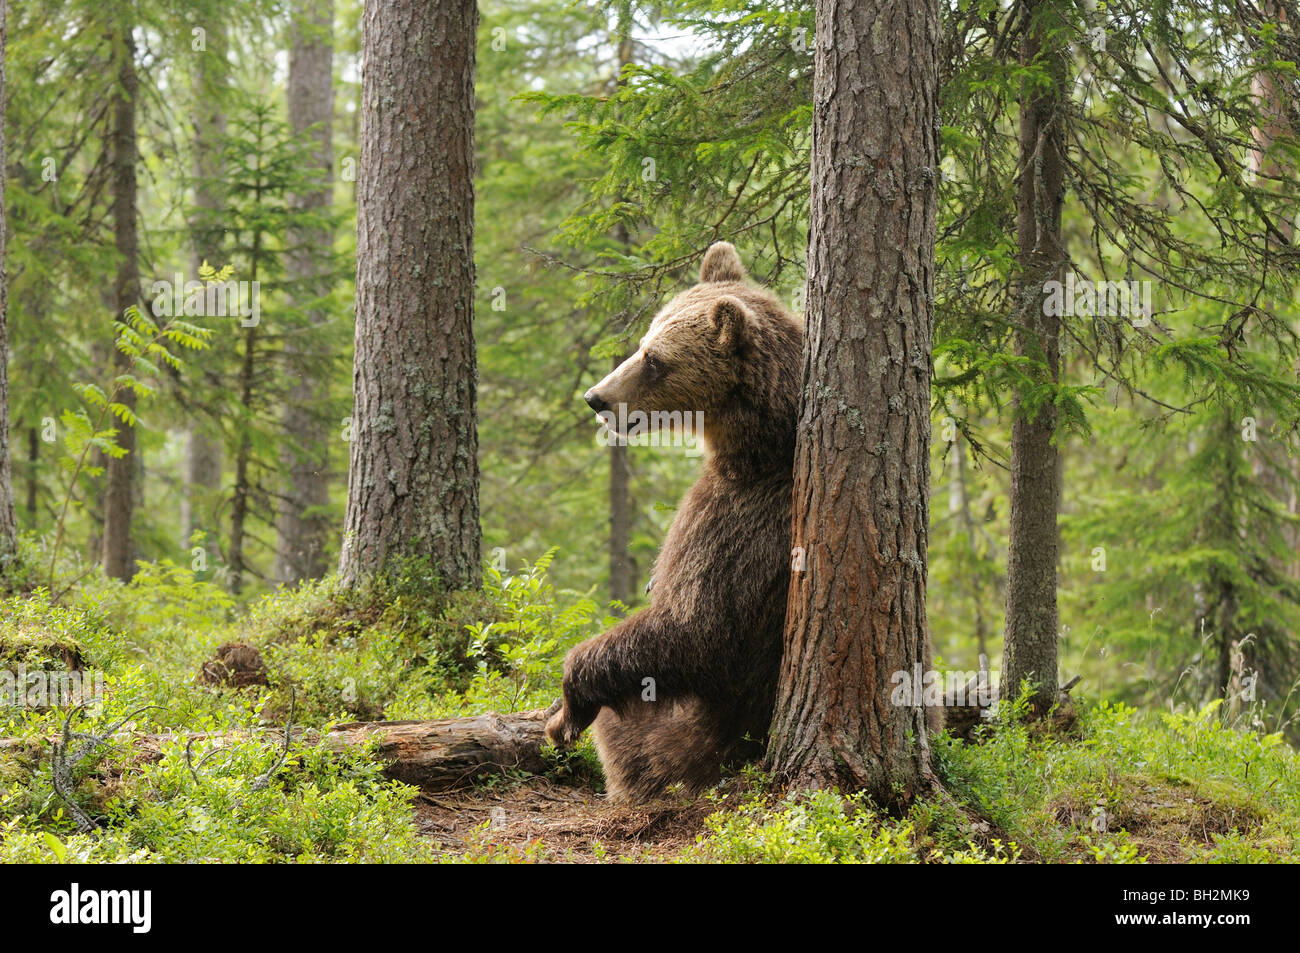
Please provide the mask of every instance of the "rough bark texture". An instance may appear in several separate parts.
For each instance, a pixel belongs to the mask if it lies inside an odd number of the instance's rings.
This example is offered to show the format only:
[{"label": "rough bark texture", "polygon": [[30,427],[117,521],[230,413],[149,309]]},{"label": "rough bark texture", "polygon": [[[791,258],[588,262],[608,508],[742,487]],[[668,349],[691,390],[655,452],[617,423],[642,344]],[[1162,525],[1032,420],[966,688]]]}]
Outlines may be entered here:
[{"label": "rough bark texture", "polygon": [[[476,778],[508,771],[545,772],[551,766],[540,751],[546,742],[544,730],[548,709],[523,712],[423,721],[350,723],[336,726],[321,739],[318,731],[294,729],[293,739],[310,744],[319,739],[329,751],[338,752],[359,748],[375,738],[377,757],[386,763],[386,776],[429,790],[449,789],[467,784]],[[197,742],[249,737],[245,734],[195,733],[180,735],[136,735],[125,733],[118,736],[123,744],[130,743],[136,757],[132,763],[160,760],[164,748],[179,739]],[[0,750],[30,750],[33,765],[42,761],[41,744],[30,739],[0,738]],[[270,744],[283,744],[283,730],[270,730],[259,735]]]},{"label": "rough bark texture", "polygon": [[[194,218],[190,225],[191,251],[191,277],[197,281],[201,264],[206,261],[215,268],[226,264],[223,248],[223,230],[216,222],[221,205],[216,182],[220,174],[220,139],[226,134],[227,124],[221,99],[221,89],[227,82],[227,36],[224,22],[215,17],[208,25],[207,50],[195,56],[194,84],[198,102],[194,132]],[[188,548],[194,531],[205,530],[210,564],[214,563],[218,553],[216,508],[222,484],[222,444],[201,418],[188,421],[184,454],[180,520],[182,533],[181,548]]]},{"label": "rough bark texture", "polygon": [[[1028,407],[1021,392],[1016,393],[1011,449],[1010,527],[1002,679],[1002,696],[1013,698],[1026,678],[1033,684],[1032,712],[1044,715],[1058,698],[1058,633],[1057,574],[1059,543],[1057,518],[1062,485],[1057,446],[1052,444],[1057,422],[1055,406],[1049,401],[1038,407]],[[1015,351],[1042,363],[1042,380],[1054,384],[1059,380],[1060,316],[1046,314],[1044,282],[1062,279],[1065,256],[1062,244],[1064,121],[1066,58],[1050,32],[1060,27],[1054,0],[1032,0],[1027,5],[1021,42],[1021,63],[1045,65],[1053,82],[1027,85],[1021,97],[1019,141],[1018,258],[1020,277]]]},{"label": "rough bark texture", "polygon": [[930,0],[823,2],[817,8],[809,271],[802,402],[795,461],[793,547],[804,554],[802,571],[793,572],[787,608],[785,652],[769,749],[769,764],[787,783],[865,791],[884,805],[904,802],[933,785],[927,718],[919,698],[897,705],[891,700],[892,674],[930,665],[925,608],[929,472],[932,311],[937,173],[938,6]]},{"label": "rough bark texture", "polygon": [[[137,160],[136,107],[138,80],[135,69],[135,48],[130,24],[120,24],[115,39],[118,85],[115,90],[112,111],[111,154],[114,234],[118,265],[114,286],[114,319],[120,319],[127,308],[139,304],[136,164]],[[134,429],[118,420],[117,445],[127,451],[126,455],[107,460],[102,547],[102,567],[107,576],[127,581],[134,575],[134,552],[131,536],[131,524],[135,501],[136,437]],[[115,348],[112,361],[116,372],[125,371],[130,359]],[[117,392],[117,401],[131,408],[135,406],[135,396],[129,389]]]},{"label": "rough bark texture", "polygon": [[[283,447],[280,461],[287,480],[280,503],[277,527],[276,581],[290,583],[321,576],[325,571],[324,546],[331,527],[323,511],[328,502],[328,443],[334,430],[326,416],[328,393],[327,380],[314,370],[312,343],[318,336],[312,332],[329,319],[323,308],[309,310],[305,328],[286,337],[283,357],[294,378],[282,416]],[[296,209],[323,209],[331,203],[333,154],[331,128],[333,110],[332,59],[333,0],[302,0],[295,12],[289,63],[288,104],[290,125],[297,135],[310,131],[321,172],[320,187],[290,198]],[[292,250],[287,259],[288,277],[299,295],[316,300],[329,293],[329,252],[334,238],[328,230],[302,228],[293,230],[288,241]]]},{"label": "rough bark texture", "polygon": [[477,369],[473,335],[473,74],[477,11],[474,0],[456,0],[435,4],[409,0],[376,0],[365,5],[363,26],[362,153],[358,176],[358,227],[353,429],[347,512],[340,568],[345,584],[382,569],[395,556],[427,556],[447,588],[477,586],[481,579],[476,414]]},{"label": "rough bark texture", "polygon": [[542,773],[550,767],[540,751],[546,741],[544,732],[547,710],[536,711],[504,714],[492,713],[474,717],[423,722],[390,722],[345,724],[335,727],[326,738],[326,746],[337,751],[362,746],[372,738],[377,738],[377,756],[387,764],[386,776],[427,789],[450,788],[463,785],[480,776],[513,770]]},{"label": "rough bark texture", "polygon": [[[7,278],[4,265],[6,228],[3,177],[0,177],[0,589],[16,555],[17,527],[13,502],[9,447],[9,412],[7,368],[8,356],[7,321]],[[0,3],[0,170],[5,169],[4,109],[5,90],[4,55],[6,39],[6,22],[4,6]]]}]

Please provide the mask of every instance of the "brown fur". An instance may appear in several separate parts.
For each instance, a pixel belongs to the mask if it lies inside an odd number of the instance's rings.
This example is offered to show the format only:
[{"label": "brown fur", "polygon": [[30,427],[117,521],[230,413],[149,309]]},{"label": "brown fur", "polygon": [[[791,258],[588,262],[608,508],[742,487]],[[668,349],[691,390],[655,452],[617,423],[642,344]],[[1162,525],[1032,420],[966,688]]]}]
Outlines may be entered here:
[{"label": "brown fur", "polygon": [[[572,743],[591,722],[611,795],[620,799],[650,798],[676,782],[695,792],[717,781],[721,767],[760,755],[774,707],[789,577],[793,456],[803,328],[772,293],[749,283],[733,246],[717,242],[705,255],[699,284],[674,298],[656,317],[636,353],[587,393],[593,408],[626,403],[628,411],[702,411],[708,455],[698,479],[681,502],[655,565],[650,605],[603,634],[574,647],[565,659],[564,706],[548,723],[548,734],[558,744]],[[644,680],[654,679],[655,701],[643,700]]]}]

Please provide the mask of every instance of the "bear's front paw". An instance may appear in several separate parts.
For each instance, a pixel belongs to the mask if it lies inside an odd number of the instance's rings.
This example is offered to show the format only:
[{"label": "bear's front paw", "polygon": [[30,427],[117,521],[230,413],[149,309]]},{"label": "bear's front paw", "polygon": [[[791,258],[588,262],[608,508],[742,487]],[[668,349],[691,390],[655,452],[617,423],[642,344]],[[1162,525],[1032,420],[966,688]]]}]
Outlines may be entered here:
[{"label": "bear's front paw", "polygon": [[558,748],[566,748],[576,743],[584,728],[570,719],[567,707],[562,707],[548,721],[546,727],[546,734],[549,740]]}]

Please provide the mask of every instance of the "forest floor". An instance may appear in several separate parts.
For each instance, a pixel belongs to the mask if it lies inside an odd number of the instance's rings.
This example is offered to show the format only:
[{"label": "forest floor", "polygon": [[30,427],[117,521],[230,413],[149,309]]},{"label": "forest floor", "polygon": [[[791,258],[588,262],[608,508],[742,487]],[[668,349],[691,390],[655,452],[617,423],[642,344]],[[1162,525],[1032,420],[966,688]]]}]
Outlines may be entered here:
[{"label": "forest floor", "polygon": [[621,860],[639,862],[662,862],[694,844],[698,834],[704,831],[704,821],[718,806],[707,799],[667,800],[631,807],[611,804],[591,787],[559,786],[540,776],[516,784],[476,788],[462,792],[418,795],[415,802],[416,828],[436,849],[476,860],[594,863]]},{"label": "forest floor", "polygon": [[[596,863],[615,861],[643,863],[671,862],[692,847],[707,830],[705,820],[723,805],[709,798],[663,800],[636,806],[613,805],[589,785],[558,785],[542,776],[450,793],[419,793],[414,802],[416,829],[440,855],[475,862],[533,862]],[[1123,830],[1136,855],[1157,863],[1186,863],[1214,845],[1217,837],[1255,833],[1263,819],[1252,805],[1231,797],[1214,797],[1181,782],[1139,773],[1110,779],[1111,790],[1104,828]],[[1096,802],[1076,789],[1061,792],[1045,806],[1051,840],[1068,838],[1080,831],[1098,831]],[[1020,843],[1022,862],[1043,861],[1032,843]],[[1106,853],[1091,855],[1086,852],[1075,861],[1108,862],[1114,859]],[[987,848],[994,834],[980,836]]]},{"label": "forest floor", "polygon": [[[0,748],[0,863],[540,862],[545,863],[1255,863],[1300,862],[1300,761],[1283,714],[1261,705],[1229,717],[1219,705],[1141,710],[1102,698],[1080,698],[1077,722],[1046,731],[1025,721],[1016,702],[969,741],[945,732],[930,745],[948,797],[919,800],[901,818],[832,791],[783,792],[755,768],[729,778],[710,795],[629,806],[611,804],[601,793],[599,760],[589,739],[542,777],[512,772],[449,792],[421,791],[386,779],[374,751],[303,744],[288,754],[258,733],[288,723],[319,731],[352,720],[431,720],[546,707],[558,691],[562,650],[606,624],[587,608],[556,607],[541,570],[485,583],[484,593],[453,602],[429,593],[419,577],[362,593],[343,593],[331,579],[273,595],[237,615],[223,590],[169,564],[142,570],[131,585],[86,582],[72,605],[55,605],[40,591],[0,598],[0,670],[96,672],[105,679],[100,709],[0,705],[0,735],[21,742]],[[229,736],[227,743],[155,746],[144,760],[140,743],[102,746],[56,772],[53,758],[31,756],[64,730],[113,734],[128,734]],[[254,660],[245,679],[214,685],[207,664],[238,648]],[[97,830],[78,830],[71,803],[93,816]]]}]

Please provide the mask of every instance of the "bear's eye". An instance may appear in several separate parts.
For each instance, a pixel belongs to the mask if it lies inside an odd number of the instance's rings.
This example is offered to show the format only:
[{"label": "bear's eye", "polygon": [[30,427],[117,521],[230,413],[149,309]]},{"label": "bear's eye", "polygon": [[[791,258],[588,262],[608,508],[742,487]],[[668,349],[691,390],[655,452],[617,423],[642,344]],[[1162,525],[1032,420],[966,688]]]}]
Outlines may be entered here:
[{"label": "bear's eye", "polygon": [[663,369],[662,361],[657,357],[650,354],[645,354],[644,361],[645,373],[651,381],[662,375]]}]

